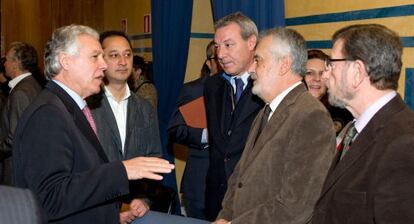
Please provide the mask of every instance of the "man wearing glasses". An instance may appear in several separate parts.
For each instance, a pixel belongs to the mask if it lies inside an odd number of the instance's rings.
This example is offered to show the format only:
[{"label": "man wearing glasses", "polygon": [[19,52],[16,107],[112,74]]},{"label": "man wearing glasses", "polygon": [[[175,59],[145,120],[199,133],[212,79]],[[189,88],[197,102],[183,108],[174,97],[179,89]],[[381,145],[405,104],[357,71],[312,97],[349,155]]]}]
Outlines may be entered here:
[{"label": "man wearing glasses", "polygon": [[333,44],[331,59],[326,60],[323,78],[326,79],[329,91],[329,100],[331,104],[348,109],[353,115],[355,119],[346,129],[345,136],[337,148],[337,152],[326,179],[319,199],[316,205],[312,223],[414,223],[414,193],[412,189],[414,182],[414,113],[406,106],[397,92],[398,83],[402,64],[402,48],[400,40],[397,34],[384,26],[375,24],[353,25],[341,29],[333,35]]}]

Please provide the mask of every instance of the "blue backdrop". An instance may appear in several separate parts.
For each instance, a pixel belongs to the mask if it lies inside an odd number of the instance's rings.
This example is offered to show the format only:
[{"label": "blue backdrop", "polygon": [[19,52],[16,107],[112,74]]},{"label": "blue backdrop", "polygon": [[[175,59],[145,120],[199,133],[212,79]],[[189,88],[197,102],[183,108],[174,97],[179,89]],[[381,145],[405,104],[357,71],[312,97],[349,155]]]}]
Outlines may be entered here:
[{"label": "blue backdrop", "polygon": [[212,0],[213,16],[215,21],[216,21],[228,14],[239,11],[253,20],[256,24],[259,30],[263,30],[280,26],[285,26],[284,0]]},{"label": "blue backdrop", "polygon": [[[158,113],[161,141],[163,148],[163,157],[171,162],[175,162],[172,152],[168,150],[167,144],[168,140],[167,129],[169,120],[176,103],[178,95],[184,79],[187,60],[191,26],[193,0],[151,0],[152,26],[152,39],[153,61],[154,82],[158,92]],[[173,188],[177,189],[175,172],[164,176],[164,184]],[[173,214],[180,214],[180,206],[175,204]]]}]

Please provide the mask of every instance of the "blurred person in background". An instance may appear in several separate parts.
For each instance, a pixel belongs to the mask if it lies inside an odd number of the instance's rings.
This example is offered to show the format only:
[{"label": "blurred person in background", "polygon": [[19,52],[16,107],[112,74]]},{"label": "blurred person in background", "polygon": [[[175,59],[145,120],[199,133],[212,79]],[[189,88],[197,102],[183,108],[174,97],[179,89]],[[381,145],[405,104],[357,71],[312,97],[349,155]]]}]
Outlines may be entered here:
[{"label": "blurred person in background", "polygon": [[337,136],[343,128],[353,119],[352,114],[345,109],[333,106],[328,102],[328,90],[325,81],[321,78],[325,68],[324,61],[330,57],[320,50],[308,50],[308,60],[306,66],[306,74],[304,78],[305,83],[308,89],[312,96],[313,96],[322,102],[328,110],[334,123],[335,129]]},{"label": "blurred person in background", "polygon": [[131,90],[139,96],[140,96],[146,100],[152,105],[155,110],[157,109],[157,91],[155,86],[153,82],[152,71],[152,62],[145,62],[143,57],[136,55],[133,58],[133,67],[132,74],[128,82]]}]

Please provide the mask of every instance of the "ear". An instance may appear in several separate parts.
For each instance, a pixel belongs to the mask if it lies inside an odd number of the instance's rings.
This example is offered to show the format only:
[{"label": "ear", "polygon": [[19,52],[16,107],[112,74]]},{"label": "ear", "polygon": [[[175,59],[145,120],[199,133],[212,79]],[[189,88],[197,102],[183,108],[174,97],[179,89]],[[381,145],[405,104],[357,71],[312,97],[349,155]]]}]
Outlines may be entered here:
[{"label": "ear", "polygon": [[292,64],[292,58],[289,56],[285,56],[283,57],[279,60],[280,66],[280,75],[282,76],[286,74],[289,74],[287,73],[291,70]]},{"label": "ear", "polygon": [[369,78],[367,72],[365,64],[360,60],[355,60],[357,61],[354,61],[353,69],[355,73],[355,74],[352,78],[352,84],[354,87],[358,87],[363,82],[365,78]]},{"label": "ear", "polygon": [[208,68],[211,70],[212,66],[211,60],[208,60],[208,58],[205,62]]},{"label": "ear", "polygon": [[71,59],[70,56],[64,53],[59,53],[58,58],[58,60],[62,68],[62,69],[67,70],[69,69],[71,63]]},{"label": "ear", "polygon": [[252,51],[255,49],[257,41],[257,37],[255,35],[251,35],[248,39],[247,42],[249,50]]}]

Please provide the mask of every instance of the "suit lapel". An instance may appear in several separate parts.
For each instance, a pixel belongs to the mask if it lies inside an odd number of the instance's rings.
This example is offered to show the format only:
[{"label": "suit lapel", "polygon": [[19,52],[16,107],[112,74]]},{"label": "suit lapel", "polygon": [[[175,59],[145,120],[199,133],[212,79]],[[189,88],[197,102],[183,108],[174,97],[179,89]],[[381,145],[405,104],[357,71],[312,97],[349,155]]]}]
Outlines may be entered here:
[{"label": "suit lapel", "polygon": [[[234,113],[236,120],[233,121],[232,128],[236,128],[253,113],[257,112],[256,108],[261,108],[265,105],[264,104],[258,97],[253,95],[251,91],[252,85],[253,85],[251,79],[243,92],[241,97],[240,100],[236,106]],[[252,101],[255,103],[248,102],[253,100],[252,99],[252,98],[257,100]],[[245,104],[248,103],[247,105]]]},{"label": "suit lapel", "polygon": [[338,181],[340,177],[344,175],[348,169],[352,167],[361,157],[363,154],[369,150],[373,150],[372,147],[377,141],[376,134],[382,131],[386,124],[386,121],[394,114],[404,109],[404,105],[400,97],[396,96],[374,115],[374,116],[368,123],[352,144],[350,148],[345,157],[338,163],[339,157],[339,151],[334,159],[328,172],[327,178],[322,189],[321,197]]},{"label": "suit lapel", "polygon": [[265,144],[280,130],[288,115],[290,114],[289,111],[291,107],[302,93],[307,91],[302,83],[290,92],[289,92],[276,109],[267,124],[262,131],[262,133],[257,137],[258,131],[260,124],[262,118],[264,114],[264,109],[262,108],[259,114],[254,121],[254,125],[249,136],[248,141],[246,145],[245,152],[248,151],[249,153],[255,151],[246,158],[245,169],[253,163],[250,162],[255,160],[255,159],[265,147]]},{"label": "suit lapel", "polygon": [[142,117],[142,113],[140,109],[139,105],[137,105],[137,101],[133,99],[135,97],[131,91],[131,95],[128,99],[127,108],[127,114],[126,135],[124,153],[124,158],[127,153],[128,153],[128,149],[129,141],[133,132],[132,130],[136,127],[132,127],[131,125],[138,126],[142,124],[136,121],[137,116],[138,117]]},{"label": "suit lapel", "polygon": [[[109,102],[107,98],[103,92],[102,108],[103,112],[102,111],[101,116],[105,119],[103,119],[107,124],[110,130],[114,141],[118,149],[122,149],[122,145],[120,135],[119,130],[117,126],[116,120],[112,110],[109,104]],[[122,154],[122,150],[120,153]]]},{"label": "suit lapel", "polygon": [[69,113],[73,116],[74,122],[81,132],[91,144],[97,152],[98,154],[105,163],[109,161],[103,149],[99,142],[98,138],[89,124],[83,113],[74,100],[57,84],[51,81],[45,87],[55,94],[63,103],[67,109]]}]

